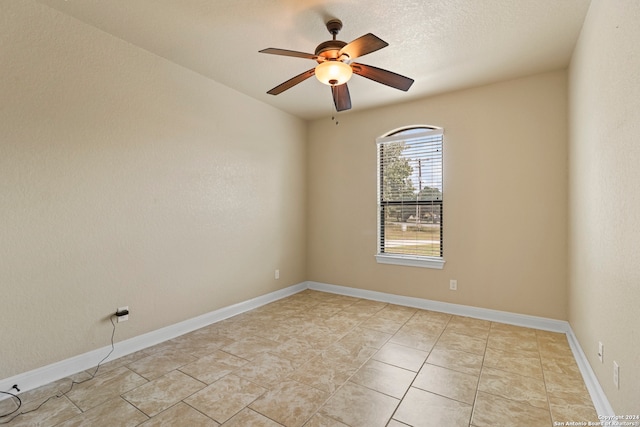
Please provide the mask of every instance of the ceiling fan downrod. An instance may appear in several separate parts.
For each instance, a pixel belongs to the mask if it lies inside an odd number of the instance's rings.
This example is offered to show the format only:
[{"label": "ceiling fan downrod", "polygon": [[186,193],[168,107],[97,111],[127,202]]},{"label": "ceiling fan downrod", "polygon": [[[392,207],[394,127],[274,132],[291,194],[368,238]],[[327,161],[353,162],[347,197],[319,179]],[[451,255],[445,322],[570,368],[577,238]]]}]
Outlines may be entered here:
[{"label": "ceiling fan downrod", "polygon": [[331,19],[333,20],[329,20],[326,24],[327,29],[332,36],[333,36],[333,40],[336,40],[336,37],[342,28],[343,24],[342,23],[339,19]]}]

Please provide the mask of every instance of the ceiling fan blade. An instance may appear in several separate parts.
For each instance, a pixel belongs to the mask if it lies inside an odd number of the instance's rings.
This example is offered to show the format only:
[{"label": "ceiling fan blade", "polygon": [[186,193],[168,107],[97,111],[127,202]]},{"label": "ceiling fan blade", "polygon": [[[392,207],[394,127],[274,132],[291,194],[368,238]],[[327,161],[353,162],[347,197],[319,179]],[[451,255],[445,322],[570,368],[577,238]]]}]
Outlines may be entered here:
[{"label": "ceiling fan blade", "polygon": [[346,45],[339,51],[338,55],[347,54],[351,60],[376,51],[389,45],[387,43],[371,33],[369,33],[354,40]]},{"label": "ceiling fan blade", "polygon": [[267,93],[273,95],[277,95],[285,91],[307,79],[315,74],[315,68],[306,71],[290,79],[268,91]]},{"label": "ceiling fan blade", "polygon": [[316,60],[317,56],[313,54],[290,50],[273,48],[269,48],[258,51],[260,53],[264,53],[278,55],[311,59]]},{"label": "ceiling fan blade", "polygon": [[334,101],[335,106],[337,111],[342,111],[351,109],[351,101],[349,91],[346,83],[343,84],[331,86],[332,93]]},{"label": "ceiling fan blade", "polygon": [[382,84],[401,90],[406,91],[410,88],[414,81],[414,80],[393,72],[379,68],[367,65],[355,63],[352,63],[351,66],[354,73],[370,79]]}]

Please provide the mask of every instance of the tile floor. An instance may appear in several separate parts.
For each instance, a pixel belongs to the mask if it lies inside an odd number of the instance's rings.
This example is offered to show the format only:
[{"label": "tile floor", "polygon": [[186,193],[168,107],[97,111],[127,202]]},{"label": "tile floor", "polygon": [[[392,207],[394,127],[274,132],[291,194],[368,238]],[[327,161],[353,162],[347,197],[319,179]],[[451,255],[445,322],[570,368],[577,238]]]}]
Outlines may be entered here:
[{"label": "tile floor", "polygon": [[[597,421],[597,416],[565,335],[308,290],[102,365],[94,379],[75,385],[69,393],[48,401],[36,411],[18,416],[8,426],[252,426],[325,427],[488,426],[552,426],[554,422]],[[50,396],[68,390],[71,379],[64,379],[21,395],[24,412],[37,406]],[[12,410],[14,405],[8,400],[0,402],[0,414]],[[78,382],[90,376],[85,372],[72,376]]]}]

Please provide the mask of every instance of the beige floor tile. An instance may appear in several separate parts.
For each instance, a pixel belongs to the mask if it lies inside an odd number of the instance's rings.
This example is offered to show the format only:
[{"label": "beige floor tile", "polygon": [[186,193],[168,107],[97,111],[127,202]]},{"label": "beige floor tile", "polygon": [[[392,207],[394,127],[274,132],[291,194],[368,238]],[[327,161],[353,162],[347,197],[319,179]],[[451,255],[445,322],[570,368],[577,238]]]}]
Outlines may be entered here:
[{"label": "beige floor tile", "polygon": [[473,412],[472,422],[472,426],[477,427],[505,427],[522,426],[551,427],[551,418],[548,410],[534,407],[526,403],[518,402],[482,392],[478,392]]},{"label": "beige floor tile", "polygon": [[73,388],[67,394],[68,398],[83,411],[99,405],[148,382],[147,380],[134,372],[123,366],[110,371],[79,384],[75,384]]},{"label": "beige floor tile", "polygon": [[445,328],[451,332],[474,337],[486,339],[489,333],[491,322],[483,320],[475,319],[469,317],[455,316],[453,315]]},{"label": "beige floor tile", "polygon": [[571,349],[566,338],[565,334],[557,334],[560,336],[555,336],[536,334],[538,343],[538,346],[541,353],[543,352],[547,353],[551,355],[558,354],[571,354]]},{"label": "beige floor tile", "polygon": [[285,381],[263,395],[251,404],[249,407],[255,411],[287,427],[299,427],[303,425],[329,397],[329,393],[327,393],[307,385],[294,381]]},{"label": "beige floor tile", "polygon": [[210,384],[239,368],[249,363],[249,361],[219,350],[211,354],[200,358],[194,362],[180,368],[180,371],[194,378],[207,384]]},{"label": "beige floor tile", "polygon": [[235,341],[244,337],[243,333],[242,322],[235,320],[233,316],[232,318],[227,319],[223,320],[213,325],[209,325],[208,328],[214,330],[218,334],[226,337],[231,339]]},{"label": "beige floor tile", "polygon": [[293,336],[297,332],[296,328],[282,322],[277,322],[275,323],[264,323],[260,329],[256,331],[252,332],[252,335],[261,338],[274,342],[277,344],[281,343],[287,340]]},{"label": "beige floor tile", "polygon": [[175,341],[171,340],[166,341],[162,342],[150,347],[143,349],[142,352],[148,354],[146,355],[151,355],[159,352],[174,351],[178,351],[178,345]]},{"label": "beige floor tile", "polygon": [[180,401],[205,387],[205,384],[190,377],[178,371],[173,371],[122,395],[127,401],[146,414],[151,417],[161,412]]},{"label": "beige floor tile", "polygon": [[491,333],[503,333],[512,335],[520,337],[524,339],[533,338],[537,338],[536,330],[531,328],[524,327],[502,323],[495,322],[491,322]]},{"label": "beige floor tile", "polygon": [[246,313],[244,314],[251,317],[243,319],[236,327],[237,329],[235,334],[231,336],[225,333],[220,333],[223,335],[234,340],[236,340],[238,336],[259,336],[270,329],[275,323],[270,319],[265,319],[264,316],[252,316]]},{"label": "beige floor tile", "polygon": [[363,313],[367,313],[372,315],[377,313],[386,307],[388,303],[364,299],[360,299],[343,310],[347,311],[354,310]]},{"label": "beige floor tile", "polygon": [[[282,321],[277,324],[273,325],[258,332],[255,335],[268,340],[278,343],[282,343],[294,337],[302,331],[299,325],[293,325]],[[287,322],[291,320],[288,318]]]},{"label": "beige floor tile", "polygon": [[319,291],[315,291],[311,290],[312,294],[312,297],[316,298],[320,302],[325,302],[330,301],[335,304],[342,304],[343,307],[349,306],[357,302],[360,298],[344,295],[335,294]]},{"label": "beige floor tile", "polygon": [[520,374],[526,376],[543,380],[543,373],[540,358],[537,354],[526,352],[526,353],[507,351],[488,347],[485,354],[484,361],[484,366],[500,369],[506,371]]},{"label": "beige floor tile", "polygon": [[595,411],[590,395],[583,381],[579,377],[575,377],[571,374],[567,375],[547,372],[545,374],[547,394],[551,410],[552,418],[557,421],[563,418],[578,421],[597,421],[597,417]]},{"label": "beige floor tile", "polygon": [[185,426],[212,427],[218,427],[220,424],[214,421],[188,405],[184,403],[180,402],[150,419],[139,426],[144,427],[162,427]]},{"label": "beige floor tile", "polygon": [[404,346],[390,342],[387,342],[372,358],[379,361],[416,372],[419,370],[429,354],[428,352]]},{"label": "beige floor tile", "polygon": [[483,367],[479,383],[478,390],[512,400],[527,403],[533,406],[548,410],[547,398],[544,381],[512,373],[491,368]]},{"label": "beige floor tile", "polygon": [[312,358],[320,354],[320,351],[314,343],[307,339],[301,338],[290,338],[280,344],[275,348],[269,351],[270,353],[287,359],[293,362],[297,366],[298,366],[306,362]]},{"label": "beige floor tile", "polygon": [[429,355],[426,362],[430,364],[477,376],[481,375],[480,374],[483,362],[483,355],[457,350],[451,350],[443,346],[436,345]]},{"label": "beige floor tile", "polygon": [[445,330],[438,340],[437,345],[439,348],[443,348],[449,350],[455,350],[462,351],[479,355],[484,355],[487,344],[486,340],[482,338],[477,338]]},{"label": "beige floor tile", "polygon": [[224,427],[281,427],[281,424],[278,423],[248,408],[245,408],[224,424]]},{"label": "beige floor tile", "polygon": [[152,380],[181,367],[197,360],[197,358],[181,351],[173,349],[166,349],[154,353],[146,357],[131,363],[127,367],[148,380]]},{"label": "beige floor tile", "polygon": [[324,406],[320,409],[320,413],[334,419],[353,427],[370,427],[385,426],[391,417],[399,402],[399,400],[378,392],[369,389],[350,382],[348,382],[334,394]]},{"label": "beige floor tile", "polygon": [[369,360],[354,374],[350,381],[360,385],[399,399],[403,397],[409,387],[416,376],[415,372],[407,370],[375,360]]},{"label": "beige floor tile", "polygon": [[433,347],[438,339],[440,332],[422,332],[418,329],[407,327],[406,325],[390,338],[389,342],[427,352],[431,351]]},{"label": "beige floor tile", "polygon": [[186,399],[186,403],[218,422],[223,423],[247,406],[268,390],[240,377],[230,374],[217,381]]},{"label": "beige floor tile", "polygon": [[451,319],[452,315],[440,312],[433,311],[427,310],[417,310],[412,317],[408,320],[407,324],[415,324],[438,325],[443,329],[449,321]]},{"label": "beige floor tile", "polygon": [[[15,410],[17,410],[19,405],[18,400],[12,397],[4,399],[6,396],[0,393],[0,397],[4,400],[0,400],[0,414],[7,415]],[[4,420],[0,417],[0,422]],[[8,415],[3,418],[8,418]]]},{"label": "beige floor tile", "polygon": [[539,355],[538,348],[538,343],[534,329],[530,329],[507,325],[502,326],[502,324],[492,323],[492,328],[489,334],[487,345],[488,347],[507,351],[531,352]]},{"label": "beige floor tile", "polygon": [[575,359],[564,356],[562,357],[551,358],[541,353],[541,362],[543,370],[543,373],[555,373],[570,376],[576,378],[583,378]]},{"label": "beige floor tile", "polygon": [[567,354],[568,355],[572,354],[571,352],[571,348],[567,339],[563,334],[561,338],[551,337],[543,335],[544,336],[538,336],[538,348],[541,353],[545,353],[551,356]]},{"label": "beige floor tile", "polygon": [[419,310],[411,307],[407,307],[398,305],[389,304],[383,308],[383,309],[376,313],[376,317],[378,317],[396,321],[404,324],[406,322]]},{"label": "beige floor tile", "polygon": [[471,418],[472,406],[455,400],[450,399],[422,390],[411,387],[393,417],[396,420],[414,427],[430,427],[434,426],[445,427],[468,427]]},{"label": "beige floor tile", "polygon": [[540,340],[543,339],[543,340],[563,342],[567,342],[567,338],[565,333],[555,332],[540,330],[535,330],[536,337]]},{"label": "beige floor tile", "polygon": [[224,351],[244,359],[250,360],[263,353],[277,347],[280,343],[255,336],[248,336],[220,349]]},{"label": "beige floor tile", "polygon": [[315,358],[298,368],[288,378],[316,388],[323,391],[333,393],[349,379],[360,367],[364,360],[358,365],[354,364],[352,360],[344,356],[339,357],[335,356],[327,356],[323,355]]},{"label": "beige floor tile", "polygon": [[314,294],[314,299],[317,304],[330,304],[334,305],[339,306],[343,309],[348,307],[354,304],[360,300],[360,298],[350,296],[328,293],[320,291],[317,291],[317,298]]},{"label": "beige floor tile", "polygon": [[214,333],[204,333],[199,330],[183,335],[172,340],[177,343],[176,349],[196,357],[202,357],[214,352],[220,348],[231,344],[235,341],[228,337]]},{"label": "beige floor tile", "polygon": [[571,350],[567,350],[562,352],[555,352],[557,351],[550,352],[540,348],[540,359],[542,363],[542,369],[560,372],[566,372],[567,370],[571,370],[575,372],[581,372]]},{"label": "beige floor tile", "polygon": [[127,355],[113,360],[109,360],[99,366],[96,371],[96,367],[91,368],[86,370],[87,373],[91,375],[102,375],[106,373],[122,366],[125,366],[136,361],[150,355],[144,351],[138,351]]},{"label": "beige floor tile", "polygon": [[230,319],[226,319],[215,323],[210,324],[199,329],[200,330],[204,333],[222,335],[222,333],[221,332],[225,330],[225,326],[229,320]]},{"label": "beige floor tile", "polygon": [[342,310],[342,307],[338,306],[324,305],[316,305],[308,308],[305,312],[307,314],[318,317],[323,319],[327,319],[334,315],[338,312]]},{"label": "beige floor tile", "polygon": [[324,358],[341,364],[346,367],[353,367],[358,368],[375,353],[377,352],[377,348],[368,346],[362,340],[353,339],[349,340],[341,340],[321,352],[320,356]]},{"label": "beige floor tile", "polygon": [[404,324],[399,332],[408,332],[421,334],[437,338],[442,334],[446,328],[447,322],[438,320],[434,321],[422,319],[416,320],[415,321],[417,314]]},{"label": "beige floor tile", "polygon": [[131,426],[136,426],[148,419],[146,415],[124,400],[120,397],[116,397],[77,416],[58,425],[60,427],[80,427],[84,426],[101,427],[105,427],[120,426],[124,427]]},{"label": "beige floor tile", "polygon": [[360,323],[373,316],[376,312],[369,312],[360,310],[352,306],[348,306],[336,314],[335,316],[340,316],[340,318],[350,319],[352,321],[356,321]]},{"label": "beige floor tile", "polygon": [[304,427],[350,427],[345,424],[333,419],[319,413],[316,413],[308,422],[304,424]]},{"label": "beige floor tile", "polygon": [[[328,319],[324,320],[323,324],[335,332],[342,333],[346,333],[362,322],[365,319],[357,318],[349,313],[339,312]],[[370,317],[369,315],[364,318]]]},{"label": "beige floor tile", "polygon": [[478,376],[459,372],[426,363],[421,369],[411,386],[472,405],[474,401],[478,383]]},{"label": "beige floor tile", "polygon": [[339,342],[350,344],[360,344],[364,346],[379,349],[391,338],[392,334],[376,331],[359,326],[339,340]]},{"label": "beige floor tile", "polygon": [[[360,426],[415,427],[423,425],[475,427],[513,425],[551,427],[552,421],[596,421],[597,415],[565,334],[538,330],[310,290],[305,291],[205,327],[138,352],[103,364],[93,380],[75,386],[70,395],[52,399],[35,412],[19,416],[7,426],[116,425],[141,422],[146,426],[194,425],[234,427],[259,426],[354,427]],[[24,404],[22,411],[32,409],[49,397],[69,391],[71,379],[67,378],[21,394]],[[0,401],[0,414],[12,410],[16,405],[8,400]],[[72,376],[77,381],[88,378],[95,368]]]},{"label": "beige floor tile", "polygon": [[547,393],[554,394],[567,393],[571,395],[580,395],[585,396],[588,400],[588,392],[585,384],[581,376],[575,376],[572,372],[564,373],[551,372],[547,371],[544,374],[546,389]]},{"label": "beige floor tile", "polygon": [[21,413],[25,414],[14,417],[13,415],[1,421],[13,420],[6,425],[13,427],[53,426],[59,423],[69,419],[81,413],[81,411],[68,399],[64,396],[57,398],[55,397],[49,400],[38,409],[34,410],[48,398],[33,400],[24,404],[16,414]]},{"label": "beige floor tile", "polygon": [[249,380],[265,388],[269,389],[276,385],[293,373],[296,367],[290,360],[267,353],[263,353],[247,364],[242,367],[235,370],[234,374]]},{"label": "beige floor tile", "polygon": [[572,421],[579,422],[589,422],[596,423],[599,421],[597,413],[593,405],[590,401],[585,402],[580,396],[565,395],[561,396],[549,395],[549,402],[551,415],[554,422]]},{"label": "beige floor tile", "polygon": [[394,334],[403,326],[404,322],[388,319],[376,315],[361,323],[359,326],[363,328],[370,329],[388,334]]},{"label": "beige floor tile", "polygon": [[323,350],[336,342],[345,336],[351,329],[343,331],[336,331],[323,323],[322,325],[317,325],[312,328],[308,328],[299,332],[299,333],[294,336],[299,339],[304,340],[311,344],[314,350]]},{"label": "beige floor tile", "polygon": [[580,388],[574,390],[570,389],[547,392],[549,402],[557,406],[581,406],[594,407],[589,392],[585,389]]}]

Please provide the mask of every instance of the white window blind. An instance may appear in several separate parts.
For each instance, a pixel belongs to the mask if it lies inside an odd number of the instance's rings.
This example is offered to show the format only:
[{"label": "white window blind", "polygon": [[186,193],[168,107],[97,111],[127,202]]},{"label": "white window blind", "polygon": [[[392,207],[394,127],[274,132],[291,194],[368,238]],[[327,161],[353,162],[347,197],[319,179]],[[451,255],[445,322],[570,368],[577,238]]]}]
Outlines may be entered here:
[{"label": "white window blind", "polygon": [[443,258],[443,130],[438,128],[424,127],[413,127],[401,130],[377,139],[378,157],[378,256],[382,255],[416,259]]}]

